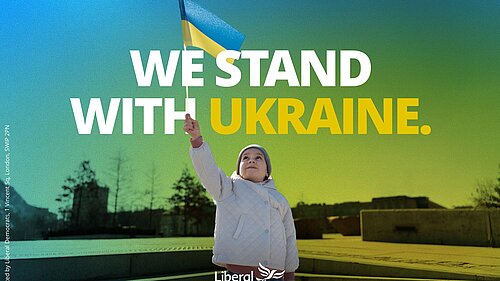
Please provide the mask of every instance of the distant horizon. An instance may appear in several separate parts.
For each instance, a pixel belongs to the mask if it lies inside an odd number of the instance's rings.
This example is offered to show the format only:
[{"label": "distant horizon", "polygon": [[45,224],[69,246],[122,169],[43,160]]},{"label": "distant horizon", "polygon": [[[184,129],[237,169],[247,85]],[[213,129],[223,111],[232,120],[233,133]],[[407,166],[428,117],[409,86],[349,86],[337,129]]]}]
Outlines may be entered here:
[{"label": "distant horizon", "polygon": [[[299,201],[292,203],[290,203],[292,208],[297,207],[297,204],[302,202],[308,205],[324,205],[322,204],[331,205],[347,203],[357,203],[372,202],[373,199],[380,198],[406,197],[410,198],[414,198],[423,197],[427,198],[431,201],[448,209],[453,209],[459,207],[469,207],[474,208],[473,202],[471,200],[470,204],[464,205],[454,205],[451,207],[445,205],[432,199],[431,197],[424,195],[420,195],[412,196],[401,194],[396,195],[392,195],[372,197],[368,200],[357,200],[355,199],[346,201],[336,202],[315,202]],[[11,186],[21,197],[28,205],[39,208],[47,209],[51,212],[59,216],[59,212],[57,210],[58,206],[52,206],[40,205],[34,204],[25,199],[25,197],[20,193],[18,191],[15,186]],[[119,208],[118,212],[128,212],[130,211],[134,212],[138,211],[149,210],[149,206],[142,206],[142,208],[126,209],[121,209]],[[110,200],[112,197],[111,194],[108,198],[108,206],[107,213],[113,213],[113,207],[114,201]],[[152,209],[156,210],[161,209],[166,210],[170,207],[161,206],[157,206]],[[3,185],[5,183],[4,179],[0,178]],[[113,187],[106,186],[111,190]],[[208,198],[210,198],[208,195],[207,193]]]}]

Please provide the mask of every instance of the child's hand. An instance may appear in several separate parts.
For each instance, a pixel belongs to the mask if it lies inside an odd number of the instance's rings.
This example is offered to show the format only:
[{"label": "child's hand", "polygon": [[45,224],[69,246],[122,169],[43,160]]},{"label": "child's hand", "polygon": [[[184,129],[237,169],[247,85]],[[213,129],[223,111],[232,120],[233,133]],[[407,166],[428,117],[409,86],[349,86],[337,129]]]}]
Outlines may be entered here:
[{"label": "child's hand", "polygon": [[193,140],[201,136],[201,133],[198,121],[195,120],[191,118],[190,114],[186,114],[185,116],[184,125],[184,131],[190,135]]}]

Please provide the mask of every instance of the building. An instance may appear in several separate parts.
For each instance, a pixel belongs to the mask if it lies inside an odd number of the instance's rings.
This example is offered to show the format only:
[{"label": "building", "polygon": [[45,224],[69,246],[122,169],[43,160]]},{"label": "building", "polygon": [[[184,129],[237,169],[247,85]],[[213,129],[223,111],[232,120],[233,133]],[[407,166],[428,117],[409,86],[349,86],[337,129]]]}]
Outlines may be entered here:
[{"label": "building", "polygon": [[[299,203],[292,211],[293,215],[296,220],[297,234],[302,238],[318,238],[318,231],[325,233],[341,233],[345,235],[360,235],[360,211],[374,209],[445,209],[444,207],[432,201],[427,197],[392,196],[394,197],[384,197],[374,198],[369,202],[349,202],[334,204],[307,204]],[[316,221],[316,225],[320,224],[315,229],[314,235],[309,235],[310,229],[305,233],[300,233],[300,229],[308,229],[312,221]],[[305,227],[299,224],[307,224]]]},{"label": "building", "polygon": [[385,197],[373,198],[370,204],[370,208],[364,208],[367,209],[445,209],[444,207],[438,204],[433,202],[427,197],[417,197],[397,196],[392,197]]},{"label": "building", "polygon": [[202,211],[202,214],[198,220],[192,217],[187,217],[187,223],[185,223],[186,218],[182,215],[175,212],[171,210],[165,213],[162,219],[161,226],[162,224],[162,232],[164,236],[212,236],[214,232],[215,222],[215,205],[211,205],[209,206],[205,206]]},{"label": "building", "polygon": [[335,216],[343,217],[344,216],[359,216],[360,210],[375,209],[416,209],[429,208],[444,209],[444,207],[432,201],[427,197],[392,196],[394,197],[383,197],[373,198],[371,202],[348,202],[333,204],[304,204],[299,203],[296,207],[292,208],[294,218],[323,218]]},{"label": "building", "polygon": [[74,191],[71,218],[71,226],[77,229],[93,229],[101,227],[105,227],[108,219],[108,215],[107,210],[108,202],[109,188],[99,186],[95,181],[83,186],[76,187]]},{"label": "building", "polygon": [[[143,233],[145,234],[162,236],[162,228],[161,223],[164,212],[164,209],[154,209],[152,210],[146,209],[138,211],[121,211],[116,213],[116,222],[114,227],[123,228],[135,229],[139,234]],[[112,225],[112,220],[110,219],[109,225]]]}]

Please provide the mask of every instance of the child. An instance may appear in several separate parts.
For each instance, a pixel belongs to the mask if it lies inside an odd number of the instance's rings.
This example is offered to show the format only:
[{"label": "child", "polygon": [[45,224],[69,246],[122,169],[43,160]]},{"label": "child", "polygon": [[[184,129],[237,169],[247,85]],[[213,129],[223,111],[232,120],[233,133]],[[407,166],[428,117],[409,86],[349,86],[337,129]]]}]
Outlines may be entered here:
[{"label": "child", "polygon": [[257,278],[266,278],[266,280],[284,280],[294,280],[294,272],[298,268],[299,262],[294,223],[290,207],[284,196],[278,192],[271,177],[271,164],[269,156],[264,148],[257,145],[250,145],[242,149],[238,157],[236,171],[229,177],[216,165],[209,146],[202,138],[198,122],[186,114],[184,129],[191,137],[191,144],[190,155],[196,172],[205,188],[213,198],[217,206],[216,213],[215,239],[212,262],[217,265],[224,267],[232,274],[247,274],[251,273]]}]

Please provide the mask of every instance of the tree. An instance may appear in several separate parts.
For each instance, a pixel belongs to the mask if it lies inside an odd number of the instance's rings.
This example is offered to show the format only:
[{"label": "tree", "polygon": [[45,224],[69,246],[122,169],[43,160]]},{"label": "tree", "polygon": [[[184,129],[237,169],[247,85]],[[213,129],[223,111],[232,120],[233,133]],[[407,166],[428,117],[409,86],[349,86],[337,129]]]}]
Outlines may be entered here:
[{"label": "tree", "polygon": [[500,208],[500,175],[496,181],[490,180],[486,180],[478,181],[475,192],[472,196],[473,196],[473,200],[477,208]]},{"label": "tree", "polygon": [[113,213],[112,226],[116,226],[117,221],[117,216],[119,197],[121,189],[126,186],[130,176],[130,171],[128,171],[127,164],[128,160],[125,154],[120,150],[118,152],[116,157],[112,158],[113,164],[113,168],[111,174],[114,179],[115,184],[114,185],[114,202]]},{"label": "tree", "polygon": [[[78,169],[74,171],[74,176],[69,176],[65,179],[65,183],[62,187],[63,192],[57,196],[56,201],[60,202],[63,205],[59,208],[65,227],[67,222],[71,222],[75,228],[80,228],[82,204],[88,202],[83,202],[84,194],[86,197],[97,198],[100,186],[98,185],[95,171],[90,166],[90,161],[86,160],[81,162]],[[94,208],[89,207],[90,212],[93,213],[100,210],[93,210]]]},{"label": "tree", "polygon": [[60,203],[61,206],[58,209],[59,213],[60,213],[63,224],[64,229],[65,228],[71,217],[72,204],[73,188],[75,179],[72,177],[68,177],[65,179],[65,183],[62,187],[63,190],[61,194],[59,194],[55,200]]},{"label": "tree", "polygon": [[166,200],[173,205],[172,213],[183,216],[183,224],[184,228],[183,233],[184,235],[188,234],[188,223],[198,224],[206,216],[206,212],[213,206],[212,202],[207,196],[204,188],[190,173],[186,166],[183,170],[180,178],[174,183],[173,188],[176,193]]},{"label": "tree", "polygon": [[158,182],[158,179],[159,175],[157,172],[155,165],[153,161],[151,172],[148,176],[150,183],[150,190],[149,190],[145,193],[150,196],[149,203],[149,227],[152,228],[152,224],[153,210],[155,198],[154,193],[155,195],[155,187]]}]

